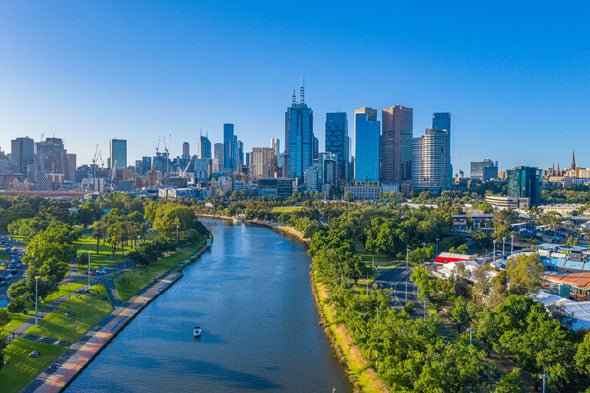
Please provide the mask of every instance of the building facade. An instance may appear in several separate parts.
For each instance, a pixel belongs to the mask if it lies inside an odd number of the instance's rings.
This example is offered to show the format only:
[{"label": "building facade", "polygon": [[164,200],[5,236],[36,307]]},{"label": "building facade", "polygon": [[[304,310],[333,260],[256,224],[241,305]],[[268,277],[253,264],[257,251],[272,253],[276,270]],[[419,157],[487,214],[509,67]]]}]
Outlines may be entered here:
[{"label": "building facade", "polygon": [[303,180],[304,170],[313,165],[314,145],[313,122],[313,111],[304,102],[304,90],[302,86],[300,90],[300,100],[298,103],[294,92],[291,107],[288,108],[285,114],[285,153],[283,175],[292,178],[296,178],[301,181]]},{"label": "building facade", "polygon": [[337,166],[336,177],[346,183],[349,152],[348,124],[346,112],[334,112],[326,114],[325,133],[325,150],[335,155],[337,162]]},{"label": "building facade", "polygon": [[224,169],[228,170],[233,169],[233,161],[235,152],[233,147],[234,141],[234,124],[227,123],[223,125],[223,133],[224,137],[223,141],[224,149]]},{"label": "building facade", "polygon": [[498,162],[488,159],[484,159],[483,161],[475,162],[471,162],[470,167],[470,177],[477,179],[483,182],[486,182],[490,180],[498,178]]},{"label": "building facade", "polygon": [[28,166],[34,164],[34,142],[32,138],[26,137],[22,137],[11,141],[11,160],[16,172],[23,174],[26,178],[27,174]]},{"label": "building facade", "polygon": [[197,149],[197,155],[199,159],[210,159],[212,158],[211,153],[211,143],[207,136],[203,136],[201,134],[199,141]]},{"label": "building facade", "polygon": [[450,189],[452,179],[449,172],[450,156],[448,149],[449,143],[449,136],[446,130],[431,129],[427,129],[425,135],[417,138],[413,138],[413,147],[412,188],[418,190],[429,190],[439,192]]},{"label": "building facade", "polygon": [[[447,150],[450,158],[451,152],[451,113],[447,112],[443,112],[441,113],[433,113],[432,118],[432,128],[438,130],[446,130],[448,137],[448,143]],[[451,160],[449,159],[449,176],[452,180],[453,176],[453,172]]]},{"label": "building facade", "polygon": [[541,170],[534,167],[518,166],[513,169],[506,171],[508,188],[508,196],[518,198],[529,198],[531,206],[540,204],[541,200]]},{"label": "building facade", "polygon": [[358,183],[363,182],[380,182],[379,164],[380,148],[380,123],[377,119],[377,110],[368,107],[364,107],[355,111],[355,122],[354,127],[355,149],[354,180]]},{"label": "building facade", "polygon": [[123,139],[110,139],[110,156],[109,167],[112,169],[121,169],[127,167],[127,141]]},{"label": "building facade", "polygon": [[272,178],[277,176],[277,163],[275,151],[273,148],[253,148],[253,149],[249,156],[249,171],[250,179],[254,181],[263,178]]},{"label": "building facade", "polygon": [[383,183],[392,184],[410,180],[412,176],[412,149],[413,127],[413,109],[400,106],[393,106],[382,111],[382,121],[381,160],[381,179]]}]

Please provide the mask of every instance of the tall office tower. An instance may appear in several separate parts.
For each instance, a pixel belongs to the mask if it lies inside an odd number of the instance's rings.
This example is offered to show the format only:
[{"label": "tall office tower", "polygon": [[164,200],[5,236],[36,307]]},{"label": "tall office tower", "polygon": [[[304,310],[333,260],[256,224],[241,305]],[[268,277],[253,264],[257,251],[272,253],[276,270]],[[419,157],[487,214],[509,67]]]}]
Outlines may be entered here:
[{"label": "tall office tower", "polygon": [[276,177],[277,167],[277,162],[275,152],[273,148],[253,148],[250,154],[249,171],[250,179],[256,181],[262,178],[271,178]]},{"label": "tall office tower", "polygon": [[412,149],[413,127],[413,109],[400,106],[393,106],[382,111],[382,124],[381,161],[381,172],[382,182],[388,184],[399,183],[411,179],[412,175]]},{"label": "tall office tower", "polygon": [[224,169],[233,169],[232,161],[233,159],[232,154],[234,139],[234,124],[227,123],[223,125],[223,133],[224,137],[223,141],[224,149]]},{"label": "tall office tower", "polygon": [[[127,164],[127,141],[123,139],[110,139],[110,158],[109,167],[112,169],[119,169],[126,168]],[[116,168],[115,165],[115,160],[116,162]]]},{"label": "tall office tower", "polygon": [[336,177],[342,181],[346,182],[346,170],[348,163],[349,144],[347,114],[345,112],[326,113],[325,134],[325,150],[332,153],[336,156],[337,166]]},{"label": "tall office tower", "polygon": [[380,176],[379,169],[380,123],[377,119],[377,110],[368,107],[364,107],[355,111],[354,137],[355,139],[355,154],[354,177],[355,182],[379,182]]},{"label": "tall office tower", "polygon": [[438,192],[450,189],[452,179],[448,170],[449,167],[450,157],[448,150],[449,143],[448,142],[449,136],[447,130],[427,129],[425,135],[414,139],[413,140],[412,173],[412,188],[419,190],[430,190]]},{"label": "tall office tower", "polygon": [[275,151],[275,155],[278,157],[280,154],[280,139],[276,138],[271,138],[271,148]]},{"label": "tall office tower", "polygon": [[313,165],[313,145],[314,141],[313,126],[313,111],[304,102],[304,87],[300,87],[300,101],[297,103],[295,92],[293,94],[291,107],[288,108],[285,114],[285,153],[283,173],[283,177],[296,178],[302,182],[305,170]]},{"label": "tall office tower", "polygon": [[37,172],[42,172],[47,173],[51,172],[64,173],[65,169],[66,151],[63,142],[61,138],[47,138],[43,141],[35,143],[36,150],[35,163],[35,168]]},{"label": "tall office tower", "polygon": [[498,176],[498,162],[489,159],[485,159],[480,162],[471,162],[470,167],[470,177],[478,179],[483,182],[486,182],[492,179],[496,179]]},{"label": "tall office tower", "polygon": [[208,159],[212,158],[211,155],[211,143],[207,136],[203,136],[201,135],[199,140],[198,147],[198,158],[203,159]]},{"label": "tall office tower", "polygon": [[517,166],[513,170],[506,170],[508,186],[508,196],[520,198],[530,198],[530,205],[538,205],[541,201],[541,170],[535,167]]},{"label": "tall office tower", "polygon": [[14,167],[17,172],[23,174],[26,178],[27,174],[27,166],[33,164],[35,155],[34,152],[34,142],[32,138],[26,137],[22,137],[11,141],[11,157],[12,163]]},{"label": "tall office tower", "polygon": [[182,146],[182,155],[185,156],[190,156],[190,146],[188,142],[184,142]]},{"label": "tall office tower", "polygon": [[237,150],[238,154],[237,155],[237,159],[235,164],[236,168],[234,169],[238,170],[240,166],[244,166],[244,148],[243,143],[241,140],[237,140]]},{"label": "tall office tower", "polygon": [[225,163],[224,154],[225,144],[223,143],[215,143],[214,146],[214,159],[218,161],[217,162],[214,166],[213,170],[215,173],[219,173],[223,171],[224,167],[224,161]]},{"label": "tall office tower", "polygon": [[318,138],[314,136],[313,139],[313,159],[318,159],[319,149],[319,142]]},{"label": "tall office tower", "polygon": [[152,166],[152,158],[148,156],[143,156],[141,162],[142,160],[141,170],[140,174],[148,174]]},{"label": "tall office tower", "polygon": [[246,152],[245,157],[245,163],[246,167],[249,167],[250,165],[250,153],[248,152]]},{"label": "tall office tower", "polygon": [[318,182],[320,185],[327,184],[334,186],[336,186],[339,180],[337,177],[338,170],[337,167],[338,160],[336,154],[331,152],[323,152],[318,154],[318,159],[314,161],[314,166],[318,167]]},{"label": "tall office tower", "polygon": [[75,181],[76,179],[77,158],[76,154],[66,154],[66,162],[64,170],[65,178],[67,180],[71,181]]},{"label": "tall office tower", "polygon": [[[432,118],[432,128],[439,130],[446,130],[448,135],[448,143],[447,150],[450,157],[451,148],[450,144],[451,138],[451,113],[445,112],[443,113],[433,113]],[[453,175],[452,164],[449,160],[449,175],[452,179]]]}]

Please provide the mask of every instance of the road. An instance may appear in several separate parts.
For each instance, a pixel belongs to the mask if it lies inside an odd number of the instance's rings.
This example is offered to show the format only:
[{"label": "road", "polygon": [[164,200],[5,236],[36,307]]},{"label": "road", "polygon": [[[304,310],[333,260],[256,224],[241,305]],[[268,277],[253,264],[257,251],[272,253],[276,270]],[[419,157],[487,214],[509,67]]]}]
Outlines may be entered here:
[{"label": "road", "polygon": [[[384,288],[391,289],[391,306],[398,311],[402,310],[406,303],[410,301],[414,303],[415,316],[424,316],[424,308],[417,296],[418,292],[417,286],[408,278],[411,272],[411,265],[406,271],[405,264],[394,268],[378,270],[378,274],[373,283],[379,286],[379,288]],[[406,295],[406,287],[407,289],[407,298]]]}]

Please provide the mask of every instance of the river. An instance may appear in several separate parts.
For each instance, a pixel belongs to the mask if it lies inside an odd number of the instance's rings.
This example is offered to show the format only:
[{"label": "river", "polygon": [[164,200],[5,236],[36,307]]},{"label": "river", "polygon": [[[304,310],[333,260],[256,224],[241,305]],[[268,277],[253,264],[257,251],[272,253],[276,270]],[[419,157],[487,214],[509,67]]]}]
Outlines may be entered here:
[{"label": "river", "polygon": [[[320,326],[309,283],[309,259],[303,246],[299,241],[265,228],[204,218],[204,223],[214,235],[213,248],[184,270],[185,276],[143,310],[67,388],[66,392],[284,392],[351,392],[352,388],[346,380],[343,367],[336,360]],[[196,324],[204,327],[201,339],[193,339],[192,329]]]}]

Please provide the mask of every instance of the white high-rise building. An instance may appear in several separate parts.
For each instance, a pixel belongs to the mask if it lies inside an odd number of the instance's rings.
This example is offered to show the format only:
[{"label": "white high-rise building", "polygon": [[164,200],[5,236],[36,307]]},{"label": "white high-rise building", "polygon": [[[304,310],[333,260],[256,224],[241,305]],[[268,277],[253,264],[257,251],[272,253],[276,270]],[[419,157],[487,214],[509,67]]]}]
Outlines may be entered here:
[{"label": "white high-rise building", "polygon": [[430,190],[439,192],[451,189],[451,178],[449,170],[450,165],[449,134],[447,130],[433,129],[426,129],[426,135],[413,139],[412,160],[412,188],[416,190]]}]

